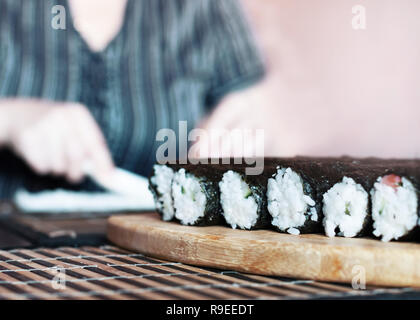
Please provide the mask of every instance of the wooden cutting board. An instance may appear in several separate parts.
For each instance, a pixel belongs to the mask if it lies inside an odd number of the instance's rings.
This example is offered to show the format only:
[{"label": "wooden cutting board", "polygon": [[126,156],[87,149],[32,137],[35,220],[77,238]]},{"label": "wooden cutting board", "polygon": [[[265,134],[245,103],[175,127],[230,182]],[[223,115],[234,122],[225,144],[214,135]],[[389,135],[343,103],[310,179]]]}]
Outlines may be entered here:
[{"label": "wooden cutting board", "polygon": [[184,226],[177,223],[161,221],[158,213],[146,213],[137,215],[123,215],[113,216],[108,219],[107,236],[110,241],[124,248],[159,258],[193,265],[219,268],[264,275],[272,275],[306,279],[351,283],[359,283],[364,277],[367,285],[402,286],[420,287],[420,244],[396,242],[385,243],[371,239],[341,238],[330,238],[317,234],[295,236],[268,230],[258,230],[254,231],[236,230],[221,226],[203,227]]}]

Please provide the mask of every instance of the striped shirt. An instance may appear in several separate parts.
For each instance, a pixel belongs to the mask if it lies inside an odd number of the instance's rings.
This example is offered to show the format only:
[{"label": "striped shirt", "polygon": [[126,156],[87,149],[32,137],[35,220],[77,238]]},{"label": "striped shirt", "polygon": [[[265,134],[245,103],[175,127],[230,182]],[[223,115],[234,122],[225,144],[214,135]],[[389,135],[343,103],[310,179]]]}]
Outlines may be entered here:
[{"label": "striped shirt", "polygon": [[[187,121],[188,129],[192,129],[218,102],[227,93],[255,82],[264,74],[264,67],[240,8],[234,0],[128,0],[124,22],[119,32],[104,50],[98,52],[92,51],[74,26],[67,0],[0,0],[0,97],[34,97],[51,100],[80,102],[88,108],[102,129],[116,165],[143,175],[148,175],[155,160],[157,147],[156,132],[162,128],[171,128],[178,134],[178,121]],[[61,179],[40,177],[33,174],[24,163],[7,150],[1,150],[0,155],[0,198],[8,198],[18,188],[23,186],[33,191],[68,186]],[[65,30],[52,28],[53,8],[56,4],[66,8],[66,26]],[[76,189],[91,189],[90,183],[85,182]]]}]

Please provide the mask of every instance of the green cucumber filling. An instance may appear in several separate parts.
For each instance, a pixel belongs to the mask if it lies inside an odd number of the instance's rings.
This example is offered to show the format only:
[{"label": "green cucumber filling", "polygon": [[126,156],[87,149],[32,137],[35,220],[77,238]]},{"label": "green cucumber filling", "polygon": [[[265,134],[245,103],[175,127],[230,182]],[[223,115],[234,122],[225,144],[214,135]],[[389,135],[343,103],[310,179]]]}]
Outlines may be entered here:
[{"label": "green cucumber filling", "polygon": [[252,191],[249,189],[248,189],[245,194],[244,197],[246,199],[247,199],[252,195]]},{"label": "green cucumber filling", "polygon": [[345,207],[345,214],[349,216],[351,215],[350,212],[350,203],[348,202],[346,202]]}]

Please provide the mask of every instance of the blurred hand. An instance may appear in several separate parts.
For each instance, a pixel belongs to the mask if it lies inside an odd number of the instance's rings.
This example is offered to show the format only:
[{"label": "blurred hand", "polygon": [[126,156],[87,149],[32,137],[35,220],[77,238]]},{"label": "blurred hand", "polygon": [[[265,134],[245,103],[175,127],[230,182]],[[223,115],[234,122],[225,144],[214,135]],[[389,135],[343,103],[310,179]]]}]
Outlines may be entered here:
[{"label": "blurred hand", "polygon": [[278,139],[279,133],[283,133],[283,126],[280,122],[279,108],[272,102],[268,96],[267,84],[263,82],[245,90],[234,92],[226,96],[213,111],[197,128],[204,130],[206,139],[199,138],[192,146],[188,154],[195,158],[218,157],[258,157],[278,155],[282,149],[280,139]]},{"label": "blurred hand", "polygon": [[17,100],[0,101],[0,116],[6,115],[7,123],[2,122],[3,128],[3,139],[7,145],[26,161],[29,166],[38,174],[42,175],[49,174],[66,177],[71,182],[76,183],[82,181],[84,174],[84,168],[87,163],[99,174],[105,174],[113,169],[113,163],[105,139],[99,127],[86,107],[76,103],[64,103],[47,102],[40,100]]}]

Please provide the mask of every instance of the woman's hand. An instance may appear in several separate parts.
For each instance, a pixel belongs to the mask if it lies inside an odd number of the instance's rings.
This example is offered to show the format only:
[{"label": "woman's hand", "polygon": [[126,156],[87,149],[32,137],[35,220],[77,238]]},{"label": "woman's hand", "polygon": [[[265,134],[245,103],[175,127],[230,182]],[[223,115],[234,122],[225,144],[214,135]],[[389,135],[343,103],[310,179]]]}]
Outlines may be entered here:
[{"label": "woman's hand", "polygon": [[0,142],[10,147],[17,154],[24,159],[35,172],[42,175],[49,174],[66,177],[71,182],[76,183],[81,181],[84,175],[84,168],[88,162],[99,174],[105,174],[113,169],[113,163],[102,132],[86,107],[76,103],[68,103],[48,102],[40,100],[11,99],[9,100],[0,100]]},{"label": "woman's hand", "polygon": [[273,100],[265,81],[253,87],[232,93],[225,97],[209,116],[197,127],[205,131],[205,139],[200,138],[190,149],[189,155],[195,158],[220,157],[258,157],[279,155],[284,148],[281,143],[284,139],[279,139],[279,135],[283,134],[285,126],[280,122],[281,118],[278,107],[271,102],[276,100]]}]

